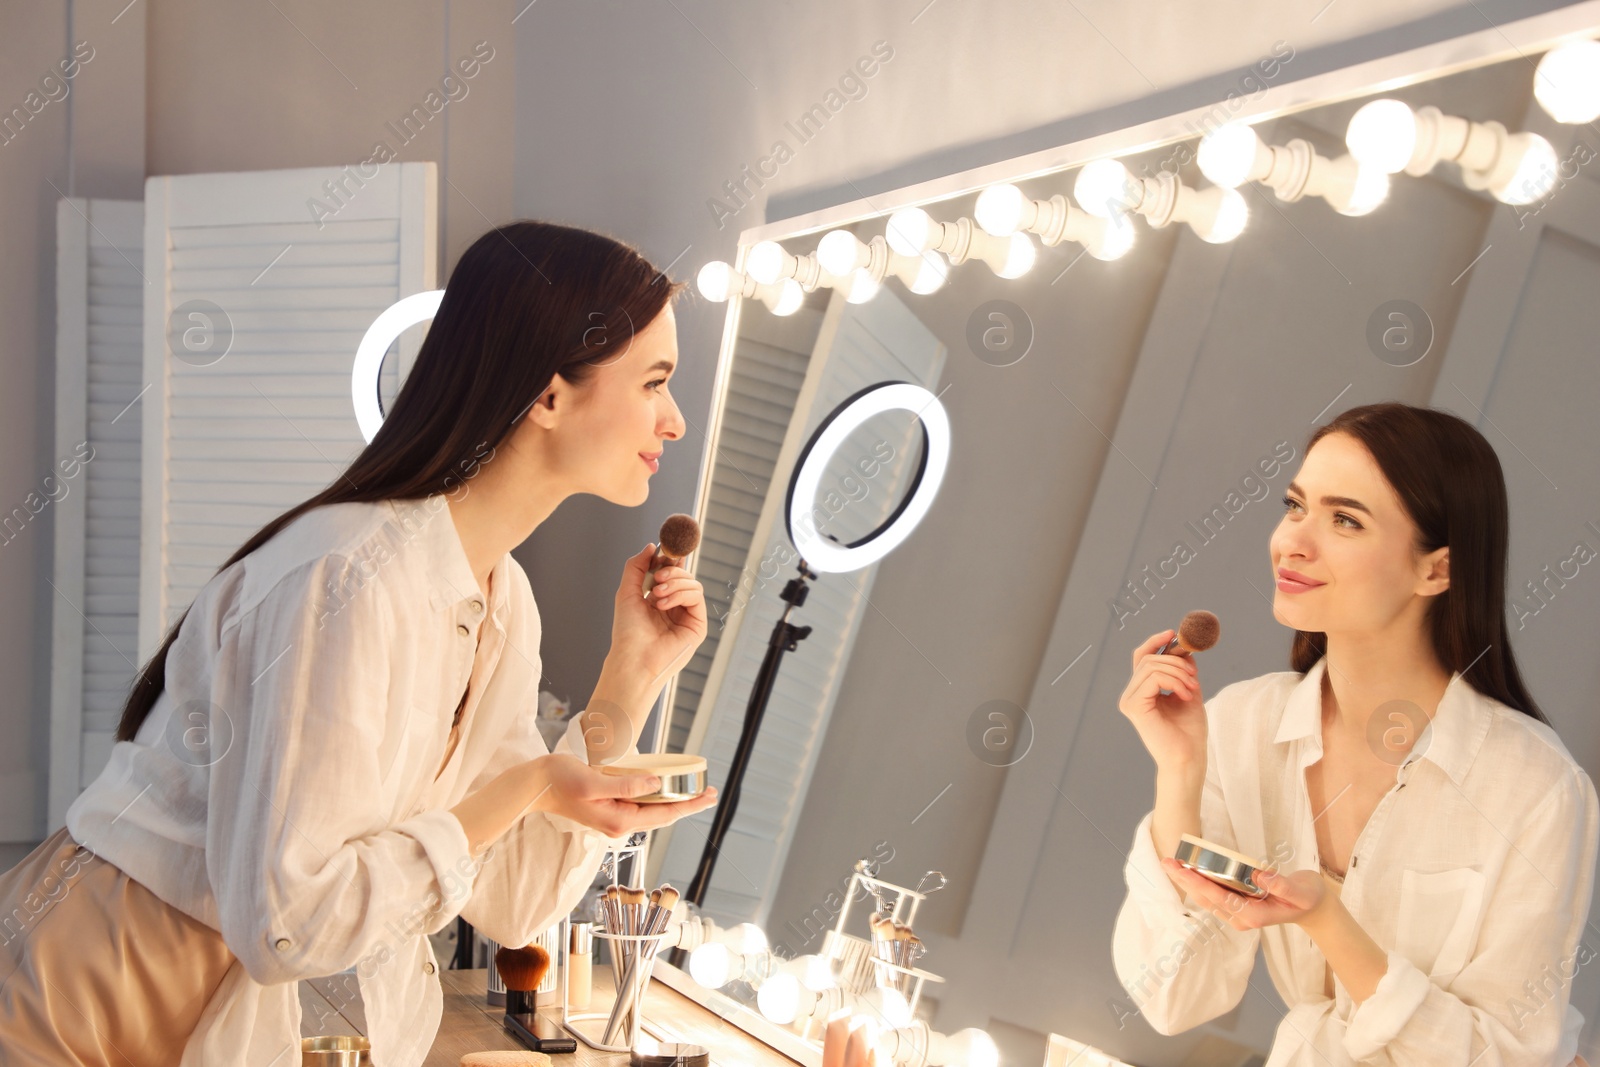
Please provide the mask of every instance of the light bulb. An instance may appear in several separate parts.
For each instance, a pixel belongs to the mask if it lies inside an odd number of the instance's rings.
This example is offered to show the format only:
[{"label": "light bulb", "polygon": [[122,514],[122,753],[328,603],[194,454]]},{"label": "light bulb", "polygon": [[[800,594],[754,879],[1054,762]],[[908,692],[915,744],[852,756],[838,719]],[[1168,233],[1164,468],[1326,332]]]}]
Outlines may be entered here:
[{"label": "light bulb", "polygon": [[1385,98],[1366,103],[1352,117],[1346,131],[1346,144],[1350,152],[1362,166],[1375,168],[1387,174],[1398,173],[1409,161],[1415,148],[1417,130],[1415,114],[1410,107],[1398,100]]},{"label": "light bulb", "polygon": [[948,1036],[930,1032],[927,1062],[929,1067],[999,1067],[999,1051],[990,1035],[978,1028],[967,1028]]},{"label": "light bulb", "polygon": [[1014,184],[1002,184],[986,188],[977,199],[974,210],[974,219],[982,229],[995,236],[1004,237],[1014,234],[1023,227],[1023,215],[1029,199]]},{"label": "light bulb", "polygon": [[715,302],[724,302],[729,298],[733,273],[731,265],[722,261],[711,261],[704,265],[697,274],[697,288],[706,299]]},{"label": "light bulb", "polygon": [[1198,236],[1209,243],[1224,243],[1234,240],[1244,229],[1249,217],[1248,205],[1241,194],[1234,188],[1213,187],[1198,194],[1207,206],[1204,214],[1194,220],[1192,224]]},{"label": "light bulb", "polygon": [[938,290],[947,280],[949,265],[938,252],[928,251],[915,256],[908,256],[897,253],[891,253],[889,268],[914,294],[925,295]]},{"label": "light bulb", "polygon": [[720,989],[730,981],[733,969],[733,954],[726,945],[716,942],[699,946],[690,953],[688,963],[691,977],[700,985],[709,989]]},{"label": "light bulb", "polygon": [[770,306],[773,314],[779,316],[787,316],[793,314],[803,304],[805,295],[804,290],[794,278],[783,278],[780,284],[778,297]]},{"label": "light bulb", "polygon": [[720,939],[735,951],[744,955],[752,955],[769,951],[770,947],[767,937],[761,927],[753,923],[740,923],[729,929]]},{"label": "light bulb", "polygon": [[850,273],[851,281],[845,298],[848,303],[857,304],[866,303],[875,297],[881,287],[879,282],[866,269],[858,269]]},{"label": "light bulb", "polygon": [[1131,187],[1135,184],[1125,166],[1118,160],[1106,159],[1092,162],[1080,170],[1074,185],[1074,197],[1082,208],[1091,214],[1104,218],[1119,214],[1132,207],[1138,194]]},{"label": "light bulb", "polygon": [[1534,95],[1547,113],[1558,122],[1572,124],[1587,123],[1600,116],[1600,41],[1586,40],[1562,45],[1545,54],[1535,70]]},{"label": "light bulb", "polygon": [[834,230],[826,234],[819,243],[815,255],[821,268],[831,274],[844,276],[867,264],[869,249],[849,230]]},{"label": "light bulb", "polygon": [[803,987],[800,980],[790,973],[781,972],[761,983],[757,993],[757,1006],[762,1015],[770,1021],[784,1025],[792,1024],[798,1016]]},{"label": "light bulb", "polygon": [[1490,191],[1504,203],[1518,205],[1531,203],[1542,198],[1550,192],[1556,182],[1558,163],[1556,153],[1548,141],[1540,135],[1531,133],[1519,133],[1507,137],[1503,152],[1520,152],[1520,157],[1510,177],[1502,183],[1490,186]]},{"label": "light bulb", "polygon": [[887,223],[885,236],[891,249],[903,255],[912,256],[918,255],[929,247],[934,224],[927,212],[917,206],[898,210],[891,215]]},{"label": "light bulb", "polygon": [[745,273],[761,285],[773,284],[779,280],[787,253],[777,241],[763,241],[752,247],[745,260]]},{"label": "light bulb", "polygon": [[1096,220],[1101,223],[1097,233],[1086,243],[1086,248],[1090,255],[1103,261],[1112,261],[1120,258],[1131,249],[1135,241],[1135,231],[1133,221],[1128,214],[1118,214],[1110,218]]},{"label": "light bulb", "polygon": [[1336,206],[1336,210],[1347,216],[1362,216],[1370,213],[1387,198],[1390,187],[1390,175],[1378,169],[1358,165],[1348,201],[1343,207]]},{"label": "light bulb", "polygon": [[1250,179],[1263,145],[1252,126],[1241,123],[1230,123],[1210,132],[1200,141],[1197,152],[1197,163],[1204,176],[1216,186],[1233,189]]},{"label": "light bulb", "polygon": [[888,986],[874,988],[868,993],[866,999],[878,1013],[888,1027],[895,1028],[910,1026],[913,1019],[913,1013],[909,1003],[899,990]]}]

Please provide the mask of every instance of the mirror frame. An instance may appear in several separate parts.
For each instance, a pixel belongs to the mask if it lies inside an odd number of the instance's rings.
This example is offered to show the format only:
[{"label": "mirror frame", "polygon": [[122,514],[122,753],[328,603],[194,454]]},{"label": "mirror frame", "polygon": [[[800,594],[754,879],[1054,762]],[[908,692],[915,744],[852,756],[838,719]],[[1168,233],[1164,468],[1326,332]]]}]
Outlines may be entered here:
[{"label": "mirror frame", "polygon": [[[1075,169],[1098,159],[1127,156],[1196,138],[1196,130],[1208,130],[1224,122],[1254,123],[1434,80],[1521,57],[1529,63],[1531,78],[1536,55],[1565,42],[1600,37],[1600,0],[1589,0],[1573,5],[1255,91],[1245,97],[1233,92],[1222,100],[1124,128],[746,229],[740,232],[733,268],[742,271],[750,248],[764,240],[785,241],[891,214],[902,207],[924,206],[973,194],[995,184],[1025,181]],[[653,976],[783,1054],[809,1067],[820,1067],[821,1049],[805,1042],[795,1031],[769,1022],[751,1008],[718,991],[703,989],[683,971],[659,957]],[[712,390],[712,402],[695,501],[696,516],[707,509],[744,299],[733,293],[729,298]],[[677,675],[667,685],[658,709],[653,751],[663,750],[677,696]]]}]

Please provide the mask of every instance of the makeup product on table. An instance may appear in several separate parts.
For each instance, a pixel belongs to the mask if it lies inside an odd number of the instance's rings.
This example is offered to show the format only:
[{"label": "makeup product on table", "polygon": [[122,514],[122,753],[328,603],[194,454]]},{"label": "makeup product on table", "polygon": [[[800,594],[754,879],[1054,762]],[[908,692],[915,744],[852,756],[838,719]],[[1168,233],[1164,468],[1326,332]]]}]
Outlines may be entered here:
[{"label": "makeup product on table", "polygon": [[655,775],[661,779],[661,788],[655,792],[630,798],[633,803],[667,803],[693,799],[704,793],[707,786],[707,760],[700,756],[664,753],[656,753],[622,757],[611,763],[602,764],[598,770],[607,775]]},{"label": "makeup product on table", "polygon": [[588,922],[572,922],[570,926],[567,961],[569,969],[568,980],[567,1005],[571,1009],[586,1010],[589,1006],[592,993],[592,938],[593,924]]},{"label": "makeup product on table", "polygon": [[[1160,648],[1156,650],[1156,654],[1168,654],[1187,655],[1208,650],[1214,646],[1220,637],[1220,621],[1214,613],[1202,609],[1186,613],[1174,637]],[[1162,696],[1171,695],[1173,691],[1163,688],[1159,692]]]},{"label": "makeup product on table", "polygon": [[504,1019],[505,1028],[532,1050],[549,1053],[576,1052],[576,1043],[573,1038],[557,1035],[554,1025],[542,1020],[535,1008],[535,991],[543,980],[551,964],[550,954],[542,945],[533,944],[523,948],[500,947],[495,954],[495,964],[506,987],[506,1013]]},{"label": "makeup product on table", "polygon": [[691,515],[676,513],[669,516],[661,526],[657,549],[649,564],[642,588],[646,595],[653,589],[655,572],[662,567],[681,565],[682,561],[694,552],[700,542],[700,529],[698,523]]},{"label": "makeup product on table", "polygon": [[371,1064],[369,1039],[359,1035],[328,1035],[302,1038],[302,1067],[367,1067]]},{"label": "makeup product on table", "polygon": [[1255,885],[1251,879],[1253,872],[1266,866],[1259,861],[1194,835],[1184,833],[1174,853],[1179,863],[1236,892],[1259,899],[1267,896],[1267,892]]}]

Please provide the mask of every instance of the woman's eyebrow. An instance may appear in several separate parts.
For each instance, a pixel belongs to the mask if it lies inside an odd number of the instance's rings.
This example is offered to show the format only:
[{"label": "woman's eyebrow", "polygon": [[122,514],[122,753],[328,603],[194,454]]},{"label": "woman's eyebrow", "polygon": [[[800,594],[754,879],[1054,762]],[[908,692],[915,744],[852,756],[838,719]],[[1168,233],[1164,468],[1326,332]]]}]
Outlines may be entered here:
[{"label": "woman's eyebrow", "polygon": [[647,369],[646,373],[652,373],[658,370],[672,371],[675,367],[675,363],[663,359],[657,361],[654,365]]},{"label": "woman's eyebrow", "polygon": [[[1358,501],[1352,498],[1337,496],[1326,495],[1321,498],[1321,503],[1325,506],[1342,506],[1361,511],[1371,516],[1371,511]],[[1303,489],[1295,482],[1291,481],[1288,486],[1288,490],[1300,496],[1305,496]]]}]

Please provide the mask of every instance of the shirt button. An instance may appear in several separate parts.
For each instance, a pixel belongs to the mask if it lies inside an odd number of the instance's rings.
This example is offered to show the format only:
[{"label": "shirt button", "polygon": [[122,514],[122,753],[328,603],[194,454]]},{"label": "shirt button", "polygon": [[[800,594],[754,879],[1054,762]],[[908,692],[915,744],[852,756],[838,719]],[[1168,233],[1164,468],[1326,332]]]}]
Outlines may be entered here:
[{"label": "shirt button", "polygon": [[289,938],[279,937],[274,943],[274,947],[281,951],[289,949],[291,946],[291,942]]},{"label": "shirt button", "polygon": [[459,633],[464,636],[469,635],[470,631],[469,627],[464,624],[458,624],[457,628]]},{"label": "shirt button", "polygon": [[472,600],[471,605],[475,613],[480,613],[483,609],[483,602],[480,600]]},{"label": "shirt button", "polygon": [[431,975],[435,973],[436,967],[433,961],[429,961],[424,963],[423,969],[425,973]]}]

